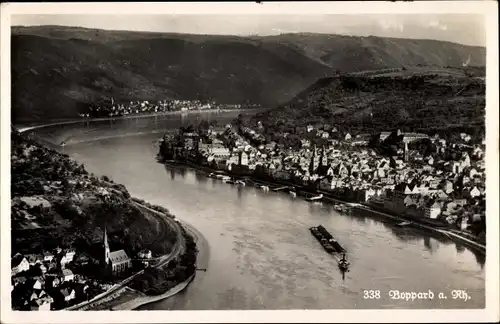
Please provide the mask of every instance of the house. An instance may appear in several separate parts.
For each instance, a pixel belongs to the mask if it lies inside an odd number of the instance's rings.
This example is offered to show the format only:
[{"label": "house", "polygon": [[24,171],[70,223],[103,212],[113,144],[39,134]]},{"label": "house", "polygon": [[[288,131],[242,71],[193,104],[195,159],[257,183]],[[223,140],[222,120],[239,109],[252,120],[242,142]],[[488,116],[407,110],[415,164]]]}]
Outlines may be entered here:
[{"label": "house", "polygon": [[141,259],[150,259],[152,258],[152,254],[151,250],[147,249],[142,249],[138,254],[138,258]]},{"label": "house", "polygon": [[32,197],[22,197],[18,199],[23,202],[30,208],[40,207],[42,211],[49,211],[51,208],[51,203],[42,197],[34,196]]},{"label": "house", "polygon": [[470,197],[474,198],[477,197],[481,196],[481,191],[475,186],[469,193]]},{"label": "house", "polygon": [[345,141],[351,140],[352,138],[351,134],[347,133],[346,134],[344,138]]},{"label": "house", "polygon": [[428,138],[428,135],[421,133],[403,133],[403,142],[408,143],[421,139]]},{"label": "house", "polygon": [[365,201],[367,201],[373,197],[375,197],[379,195],[379,191],[376,190],[372,188],[370,188],[364,191],[365,197]]},{"label": "house", "polygon": [[474,168],[471,168],[469,172],[469,176],[472,180],[476,175],[480,175],[478,171]]},{"label": "house", "polygon": [[131,260],[123,249],[122,250],[114,251],[110,253],[109,254],[109,259],[112,269],[113,273],[119,273],[131,268],[132,264],[131,265]]},{"label": "house", "polygon": [[465,216],[459,218],[457,224],[460,230],[466,230],[469,226],[469,217]]},{"label": "house", "polygon": [[404,203],[406,207],[417,205],[418,200],[416,196],[412,195],[407,195],[404,199]]},{"label": "house", "polygon": [[42,296],[44,297],[32,301],[31,308],[32,311],[50,311],[51,309],[51,305],[53,302],[53,298],[47,295]]},{"label": "house", "polygon": [[74,279],[74,275],[72,271],[68,269],[63,269],[62,272],[63,279],[65,282],[69,281],[73,281]]},{"label": "house", "polygon": [[310,141],[306,139],[301,139],[301,147],[305,148],[310,147]]},{"label": "house", "polygon": [[29,287],[34,290],[36,289],[40,290],[43,289],[45,282],[41,277],[36,277],[32,279],[29,279],[27,282]]},{"label": "house", "polygon": [[462,172],[463,168],[460,162],[454,161],[454,162],[449,164],[449,165],[451,168],[451,172],[458,174]]},{"label": "house", "polygon": [[18,253],[11,260],[11,275],[13,276],[21,272],[29,270],[30,266],[29,262],[28,261],[25,257]]},{"label": "house", "polygon": [[382,141],[386,139],[386,138],[390,136],[391,132],[381,132],[380,137],[379,136],[380,141]]},{"label": "house", "polygon": [[42,263],[43,261],[43,256],[39,254],[27,254],[26,256],[28,261],[30,265],[34,266],[36,264]]},{"label": "house", "polygon": [[54,256],[52,253],[48,252],[44,252],[43,255],[43,261],[45,262],[49,262],[53,260]]},{"label": "house", "polygon": [[88,264],[90,259],[89,258],[87,255],[81,253],[79,254],[78,254],[76,259],[75,261],[79,263],[77,264],[84,265]]},{"label": "house", "polygon": [[349,171],[347,167],[342,163],[340,163],[335,169],[335,174],[339,176],[340,178],[344,178],[348,176],[349,175]]},{"label": "house", "polygon": [[329,181],[329,179],[325,177],[326,178],[321,179],[319,184],[319,188],[322,190],[330,190],[331,188],[331,181]]},{"label": "house", "polygon": [[54,288],[59,286],[61,284],[61,280],[58,275],[49,275],[51,276],[46,276],[47,280],[46,281],[47,286]]},{"label": "house", "polygon": [[291,175],[289,171],[283,170],[277,170],[274,175],[277,179],[288,180],[291,178]]},{"label": "house", "polygon": [[390,164],[388,160],[384,158],[383,158],[379,160],[376,167],[379,170],[386,170],[390,169]]},{"label": "house", "polygon": [[249,155],[248,153],[243,151],[244,152],[240,152],[239,157],[239,165],[247,166],[249,162]]},{"label": "house", "polygon": [[452,182],[448,180],[447,180],[443,182],[440,187],[445,192],[443,193],[449,194],[453,192],[454,190],[454,186]]},{"label": "house", "polygon": [[60,257],[59,265],[60,263],[61,268],[65,268],[67,264],[71,262],[67,257],[65,254]]},{"label": "house", "polygon": [[37,266],[43,275],[44,274],[47,272],[47,267],[43,264],[38,264]]},{"label": "house", "polygon": [[30,301],[38,299],[44,297],[42,296],[46,296],[46,294],[44,290],[40,290],[37,289],[33,290],[31,295],[30,297]]},{"label": "house", "polygon": [[405,186],[403,193],[406,195],[410,195],[415,193],[414,190],[416,187],[415,185],[409,184]]},{"label": "house", "polygon": [[65,301],[67,302],[75,298],[75,290],[73,289],[67,288],[63,288],[65,289],[60,290],[61,293],[64,298]]},{"label": "house", "polygon": [[77,285],[75,288],[75,297],[79,299],[87,299],[87,294],[89,286],[85,284],[86,285]]},{"label": "house", "polygon": [[51,262],[45,263],[45,265],[47,269],[48,272],[52,272],[56,271],[58,267],[57,266],[57,262],[53,261]]},{"label": "house", "polygon": [[463,169],[471,166],[471,161],[468,153],[466,152],[464,152],[460,161],[460,163],[461,167],[463,171]]},{"label": "house", "polygon": [[468,199],[464,198],[459,197],[461,198],[456,198],[453,200],[453,204],[454,203],[458,206],[466,206],[467,204],[467,200]]},{"label": "house", "polygon": [[441,205],[440,203],[436,201],[436,202],[428,204],[425,209],[425,217],[433,219],[436,219],[441,213]]},{"label": "house", "polygon": [[481,221],[481,220],[484,216],[484,215],[477,213],[476,213],[472,215],[472,220],[473,222],[477,222]]}]

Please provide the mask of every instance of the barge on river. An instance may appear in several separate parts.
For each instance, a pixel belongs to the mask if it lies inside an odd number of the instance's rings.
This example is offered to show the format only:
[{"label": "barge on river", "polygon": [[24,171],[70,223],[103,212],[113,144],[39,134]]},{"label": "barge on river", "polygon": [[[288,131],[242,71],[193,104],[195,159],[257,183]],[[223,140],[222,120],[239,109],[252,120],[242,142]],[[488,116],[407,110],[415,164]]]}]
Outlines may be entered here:
[{"label": "barge on river", "polygon": [[310,230],[312,234],[320,243],[327,252],[331,254],[340,253],[345,253],[346,251],[328,231],[321,225],[315,227],[311,227]]}]

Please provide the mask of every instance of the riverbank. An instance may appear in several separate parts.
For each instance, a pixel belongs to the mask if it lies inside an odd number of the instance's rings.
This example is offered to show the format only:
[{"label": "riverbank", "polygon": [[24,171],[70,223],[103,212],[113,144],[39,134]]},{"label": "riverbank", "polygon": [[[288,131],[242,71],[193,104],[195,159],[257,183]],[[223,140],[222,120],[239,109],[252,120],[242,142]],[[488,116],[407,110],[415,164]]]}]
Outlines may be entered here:
[{"label": "riverbank", "polygon": [[473,241],[461,235],[456,234],[449,230],[445,229],[437,229],[418,222],[414,219],[411,218],[398,216],[383,212],[372,209],[369,205],[360,205],[353,208],[361,210],[368,212],[373,215],[379,215],[383,217],[392,219],[398,222],[402,222],[404,221],[411,222],[410,226],[417,227],[434,233],[448,238],[455,241],[457,240],[468,247],[484,254],[486,253],[486,246],[479,243]]},{"label": "riverbank", "polygon": [[[162,294],[155,296],[149,296],[127,287],[123,289],[123,291],[118,294],[114,300],[107,302],[106,306],[99,308],[101,309],[116,310],[135,310],[145,305],[161,301],[174,296],[180,293],[190,286],[196,280],[201,280],[205,272],[197,273],[196,272],[184,281],[179,283]],[[196,260],[196,265],[197,269],[207,269],[209,257],[209,248],[208,243],[200,231],[185,222],[181,222],[183,228],[193,237],[196,244],[198,253]]]},{"label": "riverbank", "polygon": [[[322,201],[344,204],[353,204],[353,202],[343,200],[324,190],[312,190],[299,185],[283,182],[263,180],[250,175],[251,176],[240,176],[232,174],[223,170],[219,170],[204,166],[198,165],[188,161],[184,162],[178,161],[169,161],[165,164],[185,166],[204,172],[204,173],[217,172],[222,175],[226,175],[236,179],[249,180],[256,184],[268,186],[268,188],[285,186],[292,187],[299,191],[298,197],[304,194],[313,195],[323,194]],[[486,250],[486,246],[482,244],[473,241],[461,235],[446,229],[433,228],[415,218],[410,218],[375,210],[365,204],[356,203],[355,208],[361,209],[370,213],[374,217],[382,217],[393,220],[397,222],[410,221],[412,226],[417,227],[435,235],[445,236],[451,240],[457,241],[478,252],[485,254]]]},{"label": "riverbank", "polygon": [[[39,142],[52,148],[61,148],[65,146],[92,142],[102,140],[121,138],[169,132],[162,125],[168,120],[162,120],[158,122],[161,127],[153,129],[142,123],[125,127],[126,131],[120,134],[117,130],[113,123],[126,120],[137,121],[141,119],[153,119],[168,115],[181,117],[185,115],[190,116],[209,114],[229,114],[235,116],[227,118],[235,118],[238,112],[247,113],[251,113],[255,111],[259,111],[258,109],[250,110],[238,110],[234,109],[220,112],[211,110],[191,111],[185,113],[175,112],[109,118],[84,119],[64,120],[42,123],[44,124],[19,124],[13,126],[21,133],[29,133],[38,129],[49,128],[37,134],[33,132],[30,136],[36,136]],[[109,121],[109,127],[98,127],[98,125],[92,125],[93,122],[101,122],[103,121]],[[76,127],[71,127],[72,123]],[[70,124],[70,128],[65,126]]]},{"label": "riverbank", "polygon": [[264,109],[259,108],[257,109],[214,109],[198,110],[178,111],[174,111],[155,113],[151,113],[132,115],[113,117],[91,118],[87,118],[69,119],[59,120],[45,121],[41,123],[21,123],[15,126],[19,132],[23,132],[27,131],[46,127],[64,125],[82,123],[90,122],[109,121],[121,120],[130,119],[138,119],[145,118],[158,117],[172,115],[180,115],[196,113],[198,114],[203,113],[221,113],[247,111],[259,111]]},{"label": "riverbank", "polygon": [[[135,310],[152,303],[159,302],[165,299],[172,297],[188,288],[189,286],[201,283],[205,275],[205,271],[199,271],[185,281],[179,284],[163,294],[158,296],[142,296],[130,301],[123,305],[119,306],[119,310]],[[185,230],[191,234],[195,241],[198,252],[196,260],[196,269],[207,269],[210,256],[210,251],[208,242],[200,231],[191,225],[184,221],[180,222]]]}]

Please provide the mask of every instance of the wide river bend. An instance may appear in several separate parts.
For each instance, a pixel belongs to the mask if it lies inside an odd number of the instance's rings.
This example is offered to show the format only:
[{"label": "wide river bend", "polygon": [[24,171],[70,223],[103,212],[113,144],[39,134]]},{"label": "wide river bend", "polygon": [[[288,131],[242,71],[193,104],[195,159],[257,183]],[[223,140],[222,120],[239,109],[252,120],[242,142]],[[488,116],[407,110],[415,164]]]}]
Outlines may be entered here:
[{"label": "wide river bend", "polygon": [[[167,167],[155,161],[161,133],[203,118],[228,121],[236,116],[238,112],[162,116],[147,118],[95,122],[47,127],[30,131],[49,142],[58,143],[64,140],[69,144],[59,149],[86,166],[87,170],[98,175],[108,175],[116,182],[124,184],[134,196],[165,207],[200,231],[209,247],[209,254],[205,253],[208,271],[199,273],[187,290],[172,298],[143,306],[139,309],[225,310],[234,309],[317,309],[382,308],[483,308],[485,304],[484,258],[451,241],[433,238],[428,234],[414,229],[398,228],[390,223],[355,214],[342,216],[327,204],[310,203],[283,193],[265,192],[251,187],[237,188],[208,178],[193,169]],[[348,257],[353,265],[343,281],[334,259],[326,253],[308,231],[309,226],[322,224],[333,233],[348,251]],[[417,300],[410,302],[389,299],[389,290],[412,292],[445,292],[449,297],[445,300]],[[452,299],[450,293],[454,289],[465,289],[472,298],[466,302]],[[363,298],[363,290],[380,290],[381,298],[377,300]]]}]

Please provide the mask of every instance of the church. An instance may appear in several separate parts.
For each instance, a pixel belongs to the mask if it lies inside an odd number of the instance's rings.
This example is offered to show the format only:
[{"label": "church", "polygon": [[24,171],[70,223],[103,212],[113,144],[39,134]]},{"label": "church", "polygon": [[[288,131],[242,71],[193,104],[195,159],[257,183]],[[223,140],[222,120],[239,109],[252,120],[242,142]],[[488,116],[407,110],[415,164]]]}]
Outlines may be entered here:
[{"label": "church", "polygon": [[132,267],[132,263],[131,260],[123,249],[111,252],[109,247],[107,235],[107,230],[105,227],[104,232],[104,248],[105,252],[104,259],[106,267],[110,267],[113,275],[118,274]]}]

